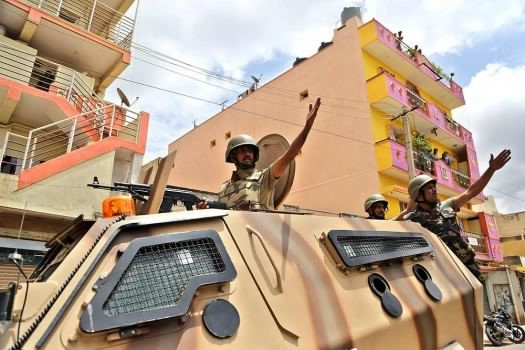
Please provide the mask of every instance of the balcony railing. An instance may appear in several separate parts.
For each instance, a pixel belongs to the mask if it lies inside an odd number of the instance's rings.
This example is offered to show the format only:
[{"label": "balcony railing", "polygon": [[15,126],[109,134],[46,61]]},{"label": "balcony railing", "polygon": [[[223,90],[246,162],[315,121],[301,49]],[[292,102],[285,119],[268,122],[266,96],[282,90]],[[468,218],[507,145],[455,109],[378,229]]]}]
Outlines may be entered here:
[{"label": "balcony railing", "polygon": [[483,234],[476,233],[465,231],[463,231],[463,233],[467,238],[470,244],[476,252],[483,253],[487,253],[487,250],[485,244],[485,238]]},{"label": "balcony railing", "polygon": [[23,161],[25,147],[27,143],[27,137],[16,134],[15,133],[7,132],[4,142],[0,151],[0,172],[6,174],[17,175],[20,173],[22,166],[22,159]]},{"label": "balcony railing", "polygon": [[25,1],[50,14],[58,17],[109,41],[118,45],[126,49],[130,49],[134,26],[134,19],[128,17],[98,0],[93,1],[57,0],[25,0]]},{"label": "balcony railing", "polygon": [[425,107],[427,102],[420,96],[413,91],[407,88],[406,90],[407,94],[408,101],[412,107],[417,107],[423,111],[425,111]]},{"label": "balcony railing", "polygon": [[449,170],[451,170],[453,177],[454,182],[461,187],[465,189],[467,189],[470,185],[470,180],[469,176],[463,173],[458,170],[452,168]]},{"label": "balcony railing", "polygon": [[106,103],[97,96],[85,80],[93,79],[82,75],[70,68],[61,65],[38,56],[31,55],[26,52],[0,42],[0,57],[2,64],[0,67],[0,76],[27,85],[31,86],[40,90],[52,93],[63,97],[81,113],[86,113],[98,107],[106,106]]},{"label": "balcony railing", "polygon": [[12,170],[12,160],[14,159],[19,172],[78,149],[108,137],[114,137],[136,143],[139,137],[140,114],[112,105],[59,121],[30,131],[27,137],[11,133],[7,134],[0,156],[2,160],[2,173],[5,165],[6,172]]},{"label": "balcony railing", "polygon": [[447,115],[447,114],[434,104],[428,102],[427,106],[427,114],[431,121],[443,130],[460,140],[464,143],[468,143],[472,148],[472,137],[469,131],[463,133],[467,130]]}]

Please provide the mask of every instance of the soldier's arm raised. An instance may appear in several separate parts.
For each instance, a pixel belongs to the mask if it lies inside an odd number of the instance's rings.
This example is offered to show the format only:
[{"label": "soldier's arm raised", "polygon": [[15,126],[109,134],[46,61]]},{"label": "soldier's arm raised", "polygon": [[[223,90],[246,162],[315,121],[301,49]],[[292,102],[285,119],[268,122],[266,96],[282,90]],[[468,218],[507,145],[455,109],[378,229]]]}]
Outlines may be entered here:
[{"label": "soldier's arm raised", "polygon": [[487,170],[481,175],[481,177],[469,186],[468,189],[454,199],[452,203],[453,209],[457,211],[465,204],[471,199],[478,195],[485,187],[495,172],[503,167],[511,158],[511,151],[507,149],[501,151],[495,158],[491,153],[491,157],[489,161],[489,166]]},{"label": "soldier's arm raised", "polygon": [[289,164],[297,155],[303,146],[312,127],[318,112],[319,108],[321,104],[321,99],[318,97],[314,105],[310,104],[309,107],[309,112],[307,115],[305,125],[299,134],[292,143],[289,149],[280,157],[272,164],[272,174],[274,178],[278,178],[285,172],[286,168]]}]

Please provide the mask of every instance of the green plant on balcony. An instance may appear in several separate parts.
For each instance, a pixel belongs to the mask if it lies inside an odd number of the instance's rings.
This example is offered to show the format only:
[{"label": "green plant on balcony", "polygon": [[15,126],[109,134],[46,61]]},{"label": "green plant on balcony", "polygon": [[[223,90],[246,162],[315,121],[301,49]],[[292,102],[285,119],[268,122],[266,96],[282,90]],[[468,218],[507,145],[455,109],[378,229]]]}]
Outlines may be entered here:
[{"label": "green plant on balcony", "polygon": [[433,67],[433,69],[434,73],[450,82],[452,79],[452,77],[447,74],[443,69],[443,68],[437,65],[433,62],[430,62]]},{"label": "green plant on balcony", "polygon": [[414,158],[416,168],[425,172],[431,173],[432,155],[432,147],[431,143],[426,136],[418,133],[412,133],[412,144],[415,155],[415,160]]}]

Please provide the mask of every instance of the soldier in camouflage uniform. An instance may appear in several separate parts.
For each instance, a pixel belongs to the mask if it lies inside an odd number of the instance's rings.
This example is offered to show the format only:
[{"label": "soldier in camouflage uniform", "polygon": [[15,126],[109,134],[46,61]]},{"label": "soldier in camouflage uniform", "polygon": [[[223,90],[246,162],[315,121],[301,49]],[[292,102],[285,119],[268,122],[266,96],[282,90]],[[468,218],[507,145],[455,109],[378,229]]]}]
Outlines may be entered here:
[{"label": "soldier in camouflage uniform", "polygon": [[372,194],[365,200],[364,204],[364,208],[368,215],[367,219],[385,220],[385,215],[388,210],[388,201],[380,194]]},{"label": "soldier in camouflage uniform", "polygon": [[[259,157],[259,149],[253,138],[248,135],[239,135],[235,136],[229,141],[225,155],[225,161],[231,163],[235,164],[236,169],[229,180],[223,183],[220,188],[218,200],[225,203],[229,209],[247,210],[252,209],[274,209],[274,187],[279,177],[283,174],[290,163],[297,155],[304,144],[316,118],[321,102],[319,97],[313,106],[310,104],[308,113],[306,119],[305,125],[300,133],[292,143],[289,149],[267,168],[262,170],[255,170],[255,164]],[[201,201],[196,207],[200,209],[208,207],[205,201]]]},{"label": "soldier in camouflage uniform", "polygon": [[465,204],[471,199],[478,195],[485,187],[494,173],[505,165],[510,160],[511,150],[503,150],[495,159],[492,154],[489,163],[489,167],[478,180],[471,184],[466,191],[455,197],[450,198],[440,203],[437,196],[436,184],[436,180],[427,175],[420,175],[411,180],[408,187],[409,194],[411,199],[416,202],[415,209],[405,216],[405,220],[409,220],[420,223],[424,227],[437,235],[454,253],[477,278],[481,280],[481,274],[480,269],[475,259],[475,253],[461,233],[461,229],[456,218],[456,214],[461,208]]}]

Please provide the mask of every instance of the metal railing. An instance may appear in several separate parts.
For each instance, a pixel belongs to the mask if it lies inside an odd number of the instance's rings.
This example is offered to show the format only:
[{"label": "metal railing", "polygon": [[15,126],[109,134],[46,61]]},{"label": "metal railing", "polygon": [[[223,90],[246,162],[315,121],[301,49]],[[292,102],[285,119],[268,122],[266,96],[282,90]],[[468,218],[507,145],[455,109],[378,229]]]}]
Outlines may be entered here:
[{"label": "metal railing", "polygon": [[467,188],[470,186],[470,177],[467,175],[455,169],[451,168],[451,171],[453,175],[454,181],[460,186],[466,189]]},{"label": "metal railing", "polygon": [[2,150],[0,154],[2,160],[2,170],[13,171],[7,166],[12,166],[10,159],[15,159],[18,173],[22,170],[27,169],[90,144],[109,137],[114,137],[136,143],[139,137],[140,114],[117,106],[111,105],[59,121],[30,131],[27,137],[11,133],[7,133]]},{"label": "metal railing", "polygon": [[406,88],[407,97],[409,102],[413,107],[417,107],[423,110],[424,110],[427,102],[420,96],[416,93],[408,88]]},{"label": "metal railing", "polygon": [[451,75],[446,73],[439,67],[429,60],[426,56],[422,54],[420,49],[416,47],[413,48],[401,40],[396,34],[392,34],[395,39],[396,45],[399,51],[403,53],[407,57],[412,60],[418,65],[423,65],[438,77],[438,80],[441,80],[448,88],[452,87],[450,85]]},{"label": "metal railing", "polygon": [[58,0],[24,0],[27,2],[52,15],[60,18],[74,24],[83,29],[127,49],[131,48],[131,40],[134,28],[135,20],[112,8],[98,0],[92,1]]},{"label": "metal railing", "polygon": [[3,143],[2,147],[0,150],[0,172],[7,174],[17,175],[20,173],[22,166],[22,162],[27,141],[27,137],[13,133],[7,132],[6,136]]},{"label": "metal railing", "polygon": [[63,97],[81,113],[87,112],[99,107],[105,106],[107,103],[98,97],[85,80],[90,78],[84,77],[74,70],[38,56],[33,55],[27,52],[2,43],[0,43],[0,59],[3,63],[0,67],[0,77],[4,77],[17,82],[31,86],[44,91],[50,92]]},{"label": "metal railing", "polygon": [[445,117],[445,122],[447,129],[453,133],[457,136],[461,138],[461,131],[460,124],[449,117],[444,113],[443,112],[444,119]]}]

